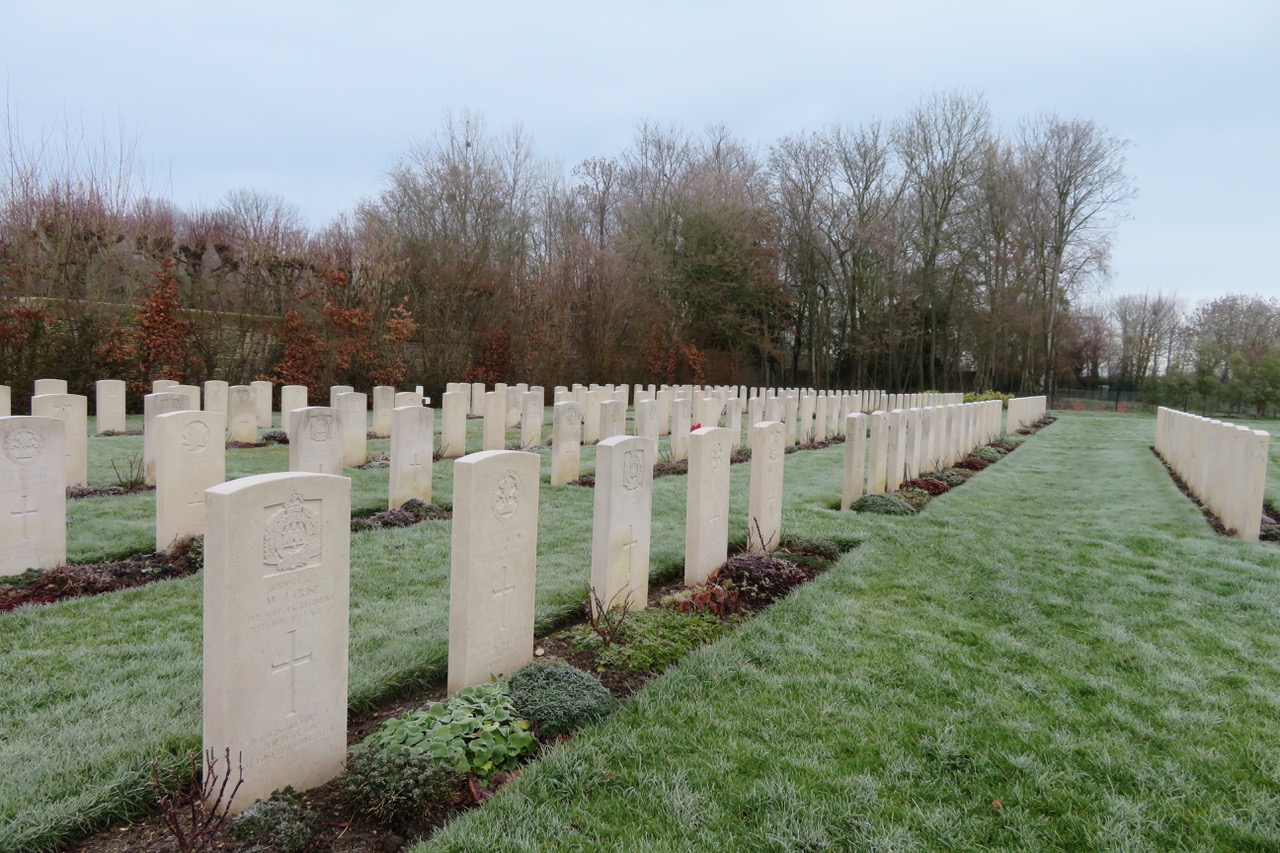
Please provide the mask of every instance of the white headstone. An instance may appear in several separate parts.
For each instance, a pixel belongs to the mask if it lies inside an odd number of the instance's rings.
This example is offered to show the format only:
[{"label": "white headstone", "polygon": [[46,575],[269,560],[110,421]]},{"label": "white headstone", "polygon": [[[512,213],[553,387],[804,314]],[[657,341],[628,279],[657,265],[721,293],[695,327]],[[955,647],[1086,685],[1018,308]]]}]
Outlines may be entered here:
[{"label": "white headstone", "polygon": [[68,393],[68,386],[66,380],[58,379],[36,379],[33,384],[33,392],[32,396],[49,395],[63,395]]},{"label": "white headstone", "polygon": [[343,466],[343,449],[341,414],[335,407],[305,407],[286,413],[290,421],[289,466],[290,472],[341,475]]},{"label": "white headstone", "polygon": [[152,383],[151,393],[164,393],[180,383],[178,381],[169,379],[155,379]]},{"label": "white headstone", "polygon": [[703,427],[690,433],[689,441],[689,464],[687,488],[687,506],[684,582],[688,587],[702,583],[727,560],[730,483],[730,459],[733,448],[733,433],[732,429]]},{"label": "white headstone", "polygon": [[625,435],[626,411],[625,405],[617,400],[604,400],[600,406],[600,420],[599,433],[602,439]]},{"label": "white headstone", "polygon": [[763,422],[751,427],[751,465],[748,521],[748,549],[753,552],[777,550],[781,535],[781,515],[783,495],[783,469],[786,443],[788,439],[785,425],[779,422]]},{"label": "white headstone", "polygon": [[30,568],[49,569],[66,563],[66,502],[64,480],[65,426],[61,421],[45,417],[7,416],[0,418],[0,575],[19,574]]},{"label": "white headstone", "polygon": [[[157,451],[155,421],[158,416],[169,413],[193,409],[191,398],[186,394],[168,391],[145,395],[143,399],[143,462],[144,481],[146,485],[156,485],[155,455]],[[225,431],[222,438],[225,445],[226,438]]]},{"label": "white headstone", "polygon": [[482,446],[485,451],[505,449],[506,433],[506,390],[486,391],[485,398],[484,419],[483,423]]},{"label": "white headstone", "polygon": [[191,400],[191,404],[190,408],[197,410],[201,408],[202,391],[201,386],[185,384],[176,384],[165,389],[167,393],[182,393],[187,395]]},{"label": "white headstone", "polygon": [[292,419],[289,414],[294,411],[308,406],[308,387],[301,385],[286,385],[281,388],[280,396],[281,402],[281,428],[286,434],[290,435]]},{"label": "white headstone", "polygon": [[684,398],[679,398],[672,401],[671,410],[670,458],[672,462],[678,462],[686,459],[688,455],[688,437],[691,427],[691,400]]},{"label": "white headstone", "polygon": [[446,392],[442,398],[442,415],[440,448],[441,458],[457,458],[466,455],[467,414],[469,408],[470,390]]},{"label": "white headstone", "polygon": [[454,462],[452,544],[447,685],[450,693],[513,672],[533,659],[533,651],[540,457],[530,452],[498,450],[472,454]]},{"label": "white headstone", "polygon": [[204,490],[225,482],[225,418],[219,413],[196,411],[177,411],[158,415],[153,422],[155,455],[154,462],[156,485],[156,551],[166,551],[177,540],[187,537],[204,535],[205,529]]},{"label": "white headstone", "polygon": [[204,410],[222,414],[225,418],[229,418],[229,386],[227,382],[222,380],[209,380],[204,383]]},{"label": "white headstone", "polygon": [[5,385],[0,385],[0,417],[6,417],[11,416],[11,390],[9,386]]},{"label": "white headstone", "polygon": [[391,435],[391,411],[395,404],[395,389],[391,386],[375,386],[373,390],[372,405],[372,431],[375,435],[385,437]]},{"label": "white headstone", "polygon": [[424,397],[420,394],[416,392],[398,392],[394,394],[393,403],[393,408],[409,406],[417,406],[422,407],[424,404]]},{"label": "white headstone", "polygon": [[247,385],[239,385],[228,388],[228,441],[254,445],[258,438],[258,419],[255,393],[252,387]]},{"label": "white headstone", "polygon": [[31,408],[34,416],[56,418],[64,423],[66,436],[64,449],[65,486],[88,485],[87,468],[88,452],[87,443],[88,427],[87,398],[81,395],[63,394],[45,394],[31,397]]},{"label": "white headstone", "polygon": [[575,401],[567,401],[554,404],[553,409],[552,459],[550,485],[563,485],[578,479],[580,475],[580,458],[582,415],[582,405]]},{"label": "white headstone", "polygon": [[522,449],[528,449],[542,444],[542,432],[544,413],[544,392],[540,389],[526,391],[521,396],[522,411],[520,421],[521,435],[520,444]]},{"label": "white headstone", "polygon": [[368,406],[366,394],[355,392],[344,392],[337,395],[337,408],[339,412],[343,449],[343,464],[348,467],[356,467],[364,465],[367,460]]},{"label": "white headstone", "polygon": [[853,413],[848,416],[846,420],[841,506],[841,510],[848,510],[854,502],[863,495],[865,478],[867,437],[867,415],[859,413]]},{"label": "white headstone", "polygon": [[329,406],[333,408],[338,408],[337,398],[341,394],[354,392],[354,387],[347,385],[335,385],[330,387],[329,402]]},{"label": "white headstone", "polygon": [[273,425],[273,383],[265,380],[254,380],[249,385],[253,389],[254,409],[257,419],[257,427],[261,429],[271,429]]},{"label": "white headstone", "polygon": [[[596,455],[591,582],[594,597],[598,598],[606,611],[620,606],[632,611],[646,608],[648,595],[653,467],[657,444],[649,438],[619,435],[602,439],[597,446]],[[619,401],[610,401],[604,405],[621,405]]]},{"label": "white headstone", "polygon": [[434,430],[434,410],[417,405],[396,408],[391,411],[391,427],[389,489],[389,508],[397,508],[414,498],[430,504],[432,498],[432,473]]},{"label": "white headstone", "polygon": [[98,380],[95,384],[95,432],[99,434],[110,432],[120,433],[126,431],[126,383],[122,380]]},{"label": "white headstone", "polygon": [[287,785],[302,790],[323,784],[341,772],[346,753],[350,519],[350,479],[317,474],[275,473],[241,478],[209,489],[205,494],[207,519],[204,558],[203,746],[219,756],[227,749],[242,762],[244,782],[231,810],[241,809]]}]

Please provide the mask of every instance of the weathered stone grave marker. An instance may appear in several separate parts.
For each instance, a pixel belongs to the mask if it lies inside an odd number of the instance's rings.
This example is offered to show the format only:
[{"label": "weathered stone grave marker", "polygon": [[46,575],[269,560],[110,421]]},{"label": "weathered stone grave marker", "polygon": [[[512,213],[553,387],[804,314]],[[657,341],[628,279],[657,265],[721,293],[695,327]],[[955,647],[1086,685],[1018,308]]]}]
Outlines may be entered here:
[{"label": "weathered stone grave marker", "polygon": [[110,432],[121,433],[126,430],[126,383],[122,380],[98,380],[95,384],[95,432],[99,434]]},{"label": "weathered stone grave marker", "polygon": [[167,551],[176,540],[186,537],[203,535],[205,531],[204,490],[225,482],[225,418],[219,413],[195,411],[176,411],[156,416],[154,420],[155,442],[154,468],[156,483],[156,551]]},{"label": "weathered stone grave marker", "polygon": [[[607,611],[617,606],[636,611],[646,607],[648,595],[652,492],[652,472],[656,454],[656,443],[651,439],[635,436],[618,435],[602,439],[597,445],[591,574],[592,594]],[[621,405],[616,400],[606,405]]]},{"label": "weathered stone grave marker", "polygon": [[397,508],[414,498],[430,504],[432,498],[432,477],[434,426],[434,410],[417,405],[391,409],[391,430],[389,484],[389,508]]},{"label": "weathered stone grave marker", "polygon": [[19,574],[30,568],[51,569],[66,562],[66,512],[64,455],[65,425],[57,419],[45,417],[7,416],[0,418],[0,575]]},{"label": "weathered stone grave marker", "polygon": [[733,430],[726,428],[704,427],[690,432],[688,478],[684,583],[690,586],[705,582],[710,574],[727,560],[730,483],[730,459],[733,448]]},{"label": "weathered stone grave marker", "polygon": [[783,469],[786,443],[791,439],[791,429],[781,422],[763,422],[751,428],[751,462],[748,523],[748,550],[753,552],[777,550],[781,537],[781,519],[783,492]]},{"label": "weathered stone grave marker", "polygon": [[301,791],[324,783],[341,772],[346,753],[349,582],[350,479],[318,474],[278,473],[244,477],[207,490],[204,590],[203,746],[217,756],[229,747],[232,756],[241,756],[245,781],[231,810],[237,811],[287,785]]},{"label": "weathered stone grave marker", "polygon": [[288,413],[290,421],[289,468],[290,472],[342,475],[344,449],[341,413],[334,407],[305,407]]},{"label": "weathered stone grave marker", "polygon": [[471,454],[454,463],[454,506],[449,617],[448,686],[449,693],[513,672],[532,660],[533,654],[539,476],[540,458],[532,452],[497,450]]}]

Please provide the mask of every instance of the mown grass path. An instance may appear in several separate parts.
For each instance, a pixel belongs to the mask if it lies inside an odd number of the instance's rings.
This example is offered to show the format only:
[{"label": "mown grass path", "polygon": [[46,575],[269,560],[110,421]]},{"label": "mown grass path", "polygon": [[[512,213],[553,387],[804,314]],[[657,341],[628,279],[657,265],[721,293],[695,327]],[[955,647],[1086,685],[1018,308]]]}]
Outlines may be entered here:
[{"label": "mown grass path", "polygon": [[[643,850],[647,851],[1000,850],[1280,850],[1280,550],[1214,536],[1149,451],[1154,427],[1151,418],[1068,414],[1003,461],[914,518],[877,520],[868,540],[825,576],[650,684],[622,714],[557,749],[479,811],[461,817],[417,851]],[[805,469],[826,462],[817,453],[788,458],[788,522],[795,533],[822,534],[856,525],[828,508]]]}]

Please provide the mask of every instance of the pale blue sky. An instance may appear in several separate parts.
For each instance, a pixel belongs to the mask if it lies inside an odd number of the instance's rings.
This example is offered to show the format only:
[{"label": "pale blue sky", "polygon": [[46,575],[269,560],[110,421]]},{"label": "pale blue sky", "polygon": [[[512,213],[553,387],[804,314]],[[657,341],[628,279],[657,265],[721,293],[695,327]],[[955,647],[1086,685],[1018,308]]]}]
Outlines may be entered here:
[{"label": "pale blue sky", "polygon": [[983,95],[1004,130],[1041,112],[1090,119],[1132,143],[1128,164],[1140,193],[1118,235],[1111,292],[1175,291],[1192,303],[1227,291],[1280,295],[1273,257],[1280,230],[1280,4],[1274,0],[1196,2],[917,0],[902,2],[598,2],[349,3],[293,0],[203,3],[0,0],[0,58],[10,123],[28,143],[67,121],[99,137],[135,136],[154,191],[184,207],[215,206],[230,189],[252,188],[284,197],[318,226],[379,190],[386,170],[414,143],[430,136],[444,110],[472,110],[498,131],[520,121],[539,154],[569,166],[588,156],[611,156],[627,145],[640,121],[672,122],[695,132],[718,122],[761,150],[783,136],[830,125],[900,117],[931,92],[957,88]]}]

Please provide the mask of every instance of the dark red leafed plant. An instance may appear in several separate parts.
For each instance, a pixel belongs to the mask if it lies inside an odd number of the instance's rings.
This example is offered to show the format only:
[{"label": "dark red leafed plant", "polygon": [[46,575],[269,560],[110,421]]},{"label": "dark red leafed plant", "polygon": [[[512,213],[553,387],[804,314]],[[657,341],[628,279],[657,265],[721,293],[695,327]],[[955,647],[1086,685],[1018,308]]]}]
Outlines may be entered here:
[{"label": "dark red leafed plant", "polygon": [[956,463],[955,467],[977,472],[983,470],[991,464],[987,461],[977,457],[969,456]]},{"label": "dark red leafed plant", "polygon": [[927,477],[916,478],[905,481],[899,485],[898,489],[904,489],[911,488],[920,489],[932,496],[936,496],[949,491],[951,487],[947,484],[939,480]]}]

